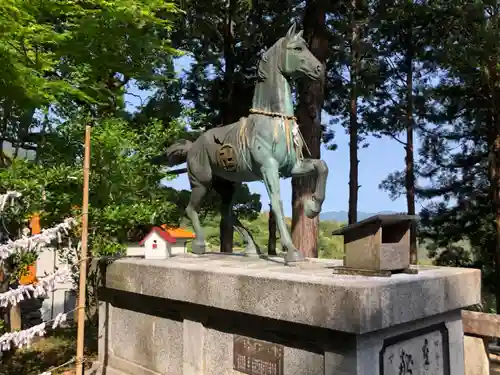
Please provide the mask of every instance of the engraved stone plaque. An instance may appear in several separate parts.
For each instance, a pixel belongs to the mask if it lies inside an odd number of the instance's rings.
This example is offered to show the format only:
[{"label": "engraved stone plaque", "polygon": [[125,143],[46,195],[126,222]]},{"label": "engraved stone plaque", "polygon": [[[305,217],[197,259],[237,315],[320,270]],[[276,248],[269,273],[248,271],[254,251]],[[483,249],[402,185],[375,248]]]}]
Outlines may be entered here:
[{"label": "engraved stone plaque", "polygon": [[233,335],[233,369],[249,375],[283,375],[283,364],[284,350],[283,346],[242,336]]},{"label": "engraved stone plaque", "polygon": [[380,354],[380,375],[451,375],[449,371],[449,352],[447,331],[445,325],[440,325],[388,339],[384,342],[384,346]]}]

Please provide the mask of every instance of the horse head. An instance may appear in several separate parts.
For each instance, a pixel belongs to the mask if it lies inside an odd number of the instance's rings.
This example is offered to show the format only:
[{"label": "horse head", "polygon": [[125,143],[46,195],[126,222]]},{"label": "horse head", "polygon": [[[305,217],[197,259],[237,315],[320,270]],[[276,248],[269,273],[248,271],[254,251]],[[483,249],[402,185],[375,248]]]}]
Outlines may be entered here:
[{"label": "horse head", "polygon": [[277,71],[287,78],[299,78],[306,77],[314,81],[324,78],[324,69],[322,64],[312,53],[303,37],[303,31],[296,33],[296,26],[294,22],[285,36],[281,38],[269,49],[262,55],[258,70],[259,76],[261,80],[265,80]]},{"label": "horse head", "polygon": [[303,30],[295,34],[296,26],[294,22],[281,42],[282,58],[279,63],[278,68],[285,77],[297,78],[306,77],[315,81],[323,78],[324,72],[323,65],[312,53],[308,47],[306,42],[303,37]]}]

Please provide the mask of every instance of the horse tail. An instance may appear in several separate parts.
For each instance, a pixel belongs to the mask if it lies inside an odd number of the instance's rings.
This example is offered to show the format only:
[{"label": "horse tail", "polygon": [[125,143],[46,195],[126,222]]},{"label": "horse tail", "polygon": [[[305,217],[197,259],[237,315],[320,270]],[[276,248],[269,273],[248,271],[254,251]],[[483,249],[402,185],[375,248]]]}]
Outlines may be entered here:
[{"label": "horse tail", "polygon": [[165,155],[167,160],[166,165],[170,167],[178,165],[183,163],[187,161],[187,155],[189,151],[192,147],[193,143],[187,140],[180,140],[167,148]]}]

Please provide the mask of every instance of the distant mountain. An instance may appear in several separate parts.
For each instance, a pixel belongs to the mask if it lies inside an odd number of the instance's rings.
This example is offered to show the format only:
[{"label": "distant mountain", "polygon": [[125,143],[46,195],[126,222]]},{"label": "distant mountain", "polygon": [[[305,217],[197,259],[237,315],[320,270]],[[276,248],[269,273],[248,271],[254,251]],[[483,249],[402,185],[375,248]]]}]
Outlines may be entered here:
[{"label": "distant mountain", "polygon": [[[348,211],[331,211],[329,212],[325,212],[320,214],[320,220],[329,221],[344,222],[348,222]],[[372,216],[379,214],[392,214],[396,212],[391,211],[384,211],[373,213],[364,212],[358,211],[357,216],[358,222]]]}]

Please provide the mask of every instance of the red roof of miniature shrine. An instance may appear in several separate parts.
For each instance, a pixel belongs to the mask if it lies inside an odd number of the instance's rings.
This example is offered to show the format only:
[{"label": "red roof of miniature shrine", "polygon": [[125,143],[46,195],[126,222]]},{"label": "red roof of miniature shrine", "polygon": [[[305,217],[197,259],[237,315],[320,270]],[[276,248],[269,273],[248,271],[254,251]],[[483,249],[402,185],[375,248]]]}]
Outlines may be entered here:
[{"label": "red roof of miniature shrine", "polygon": [[153,229],[140,241],[139,245],[143,245],[146,240],[152,233],[156,232],[161,238],[170,243],[176,243],[176,239],[166,231],[163,229],[159,227],[153,227]]},{"label": "red roof of miniature shrine", "polygon": [[196,238],[196,235],[190,231],[181,228],[177,228],[166,226],[168,225],[165,224],[161,225],[161,228],[169,233],[172,237],[182,239],[191,239]]}]

